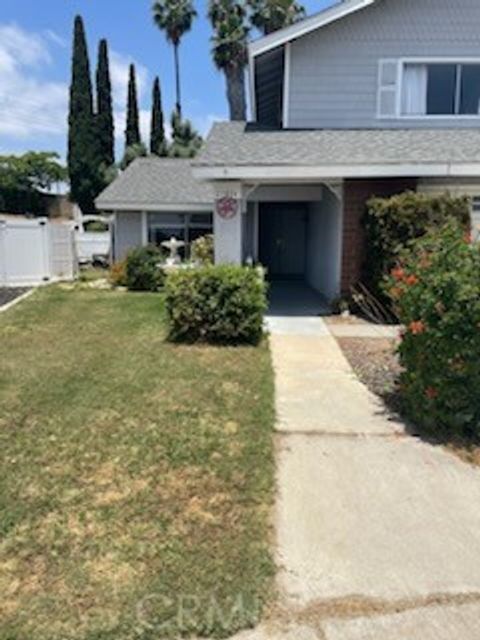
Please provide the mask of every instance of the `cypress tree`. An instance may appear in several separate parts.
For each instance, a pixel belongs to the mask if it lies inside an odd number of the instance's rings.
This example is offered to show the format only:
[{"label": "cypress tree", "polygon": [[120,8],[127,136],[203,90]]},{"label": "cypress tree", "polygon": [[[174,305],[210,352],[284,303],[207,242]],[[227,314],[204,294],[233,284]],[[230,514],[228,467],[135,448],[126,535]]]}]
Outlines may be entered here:
[{"label": "cypress tree", "polygon": [[107,41],[103,39],[99,41],[98,59],[96,77],[97,103],[97,113],[96,117],[97,127],[97,137],[99,148],[99,160],[105,167],[109,167],[114,164],[114,126],[111,83],[109,67],[108,48]]},{"label": "cypress tree", "polygon": [[159,156],[163,156],[167,155],[167,147],[165,138],[164,123],[164,119],[161,101],[161,94],[159,78],[156,76],[153,86],[152,104],[151,123],[150,148],[151,153]]},{"label": "cypress tree", "polygon": [[68,158],[68,167],[70,180],[72,200],[78,204],[84,214],[95,210],[94,199],[101,188],[98,169],[98,146],[96,141],[92,89],[88,53],[83,22],[81,16],[76,16],[74,24],[74,33],[72,63],[72,75],[70,89],[69,113]]},{"label": "cypress tree", "polygon": [[126,145],[126,149],[135,145],[141,144],[140,130],[139,125],[139,116],[136,85],[135,66],[131,64],[129,70],[128,96],[127,107],[127,118],[125,135]]}]

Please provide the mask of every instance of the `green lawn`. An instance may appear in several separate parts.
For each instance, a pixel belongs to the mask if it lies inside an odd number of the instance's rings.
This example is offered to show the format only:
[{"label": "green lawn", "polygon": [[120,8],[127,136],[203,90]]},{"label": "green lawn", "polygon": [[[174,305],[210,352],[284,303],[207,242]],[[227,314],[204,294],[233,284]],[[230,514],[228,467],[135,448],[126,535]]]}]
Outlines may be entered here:
[{"label": "green lawn", "polygon": [[0,638],[11,640],[110,640],[168,638],[191,634],[222,636],[257,622],[262,607],[271,596],[273,567],[270,551],[269,521],[273,490],[273,378],[267,345],[242,348],[173,345],[166,342],[162,295],[125,293],[56,286],[37,291],[34,296],[0,316]]}]

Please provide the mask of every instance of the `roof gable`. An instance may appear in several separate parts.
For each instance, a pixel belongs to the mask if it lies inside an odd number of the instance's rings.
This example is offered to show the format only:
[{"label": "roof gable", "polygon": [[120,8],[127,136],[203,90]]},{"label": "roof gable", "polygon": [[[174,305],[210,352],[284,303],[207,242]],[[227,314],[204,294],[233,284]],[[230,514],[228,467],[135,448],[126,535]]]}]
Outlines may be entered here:
[{"label": "roof gable", "polygon": [[268,35],[250,44],[249,49],[251,57],[259,55],[328,25],[349,15],[372,5],[379,0],[342,0],[342,1],[328,8],[285,28]]}]

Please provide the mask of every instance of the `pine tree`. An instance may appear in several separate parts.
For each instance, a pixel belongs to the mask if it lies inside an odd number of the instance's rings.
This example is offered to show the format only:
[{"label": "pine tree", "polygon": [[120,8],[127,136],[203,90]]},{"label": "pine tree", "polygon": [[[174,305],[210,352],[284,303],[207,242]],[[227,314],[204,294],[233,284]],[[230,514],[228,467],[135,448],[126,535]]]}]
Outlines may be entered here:
[{"label": "pine tree", "polygon": [[125,136],[126,146],[126,150],[132,146],[141,144],[141,140],[139,124],[139,116],[137,95],[135,69],[135,65],[131,64],[129,70],[128,96],[127,107],[127,118]]},{"label": "pine tree", "polygon": [[153,85],[152,102],[151,124],[150,147],[150,153],[160,156],[164,156],[167,155],[167,147],[164,128],[164,118],[162,109],[161,98],[160,82],[158,77],[156,77]]},{"label": "pine tree", "polygon": [[70,89],[69,112],[68,165],[71,189],[71,199],[78,204],[84,214],[89,213],[95,210],[94,200],[101,188],[98,168],[99,164],[97,138],[95,131],[95,121],[93,109],[93,100],[88,53],[83,22],[81,16],[76,16],[74,24],[74,33],[72,63],[72,75]]},{"label": "pine tree", "polygon": [[105,169],[114,164],[114,121],[113,116],[112,93],[109,66],[108,49],[107,40],[101,39],[99,45],[97,70],[96,74],[97,108],[96,121],[97,127],[97,137],[99,148],[99,160]]},{"label": "pine tree", "polygon": [[189,120],[182,120],[176,109],[173,110],[171,118],[172,138],[172,143],[167,154],[171,157],[186,158],[192,158],[197,154],[201,147],[203,141],[201,137],[193,127]]}]

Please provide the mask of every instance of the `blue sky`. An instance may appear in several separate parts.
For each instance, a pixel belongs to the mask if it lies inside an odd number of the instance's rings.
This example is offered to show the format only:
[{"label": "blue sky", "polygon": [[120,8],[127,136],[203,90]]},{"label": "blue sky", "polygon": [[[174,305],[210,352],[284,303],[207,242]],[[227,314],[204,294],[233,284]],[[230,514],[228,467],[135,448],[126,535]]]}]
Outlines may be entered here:
[{"label": "blue sky", "polygon": [[[122,150],[128,64],[132,61],[137,64],[142,130],[144,137],[148,135],[151,84],[155,75],[160,74],[165,114],[170,113],[174,102],[173,54],[163,35],[153,24],[151,17],[151,0],[15,0],[1,0],[0,13],[0,153],[19,153],[29,150],[55,150],[65,157],[66,137],[66,119],[73,19],[77,12],[83,16],[87,33],[92,71],[95,67],[97,43],[102,36],[108,39],[111,52],[111,68],[114,91],[116,130],[118,153]],[[183,39],[181,47],[182,99],[184,114],[191,119],[202,134],[206,134],[214,120],[227,119],[224,78],[213,66],[210,55],[210,26],[205,18],[207,0],[196,0],[195,4],[199,15],[190,34]],[[309,14],[324,8],[332,0],[303,0]]]}]

